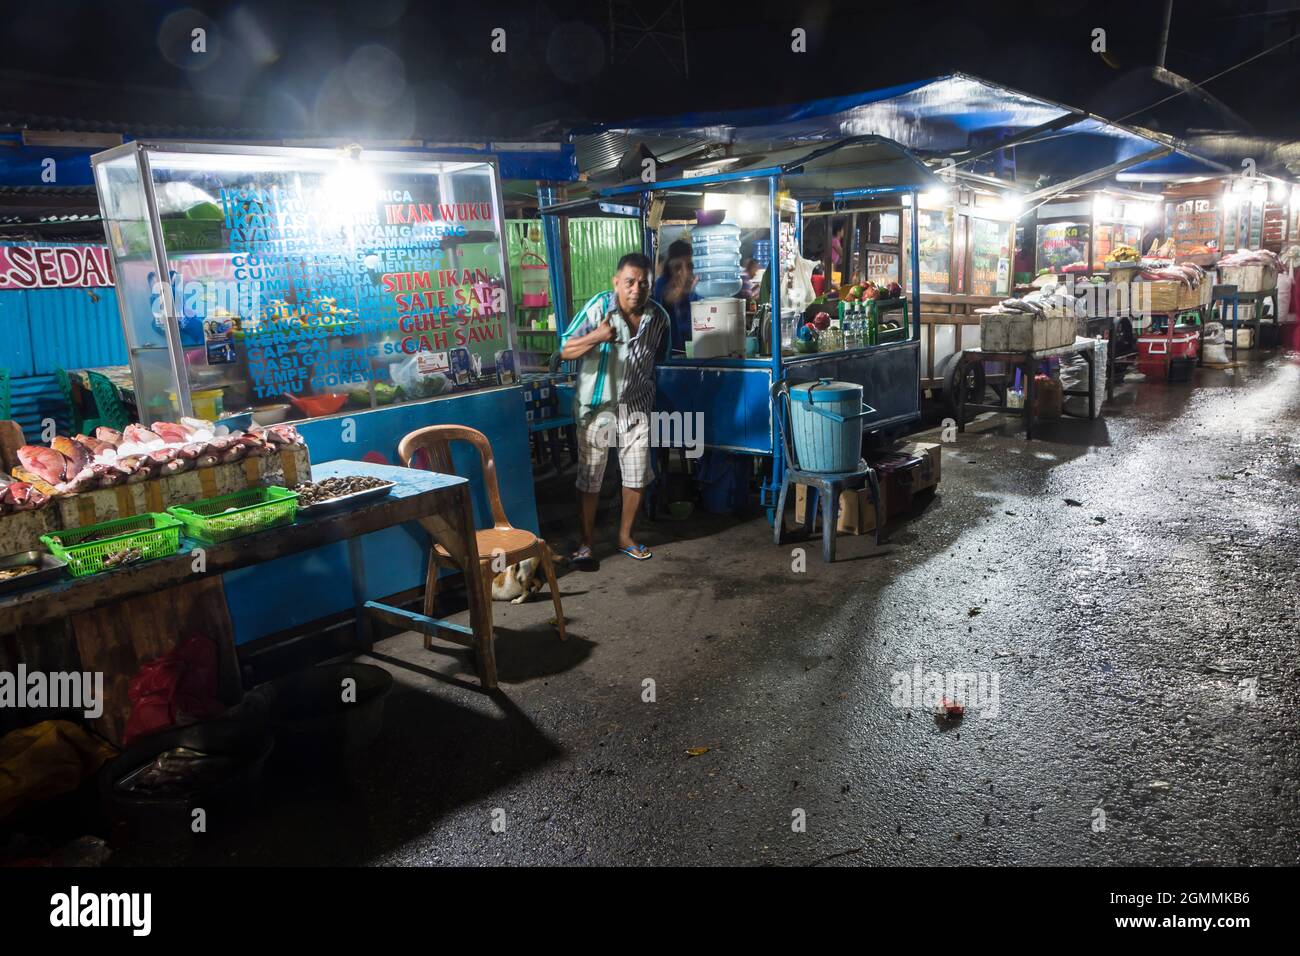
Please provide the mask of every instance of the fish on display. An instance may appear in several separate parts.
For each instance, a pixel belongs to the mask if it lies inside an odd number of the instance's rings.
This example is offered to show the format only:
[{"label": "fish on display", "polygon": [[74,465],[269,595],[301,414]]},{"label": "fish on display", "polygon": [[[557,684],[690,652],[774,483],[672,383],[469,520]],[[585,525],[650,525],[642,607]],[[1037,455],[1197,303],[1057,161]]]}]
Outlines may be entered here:
[{"label": "fish on display", "polygon": [[115,452],[116,446],[103,440],[82,434],[78,434],[74,440],[86,448],[93,458],[101,456],[110,451]]},{"label": "fish on display", "polygon": [[161,437],[142,425],[132,424],[127,426],[123,433],[123,441],[136,444],[149,444],[163,441]]},{"label": "fish on display", "polygon": [[183,444],[189,441],[189,432],[180,424],[164,422],[154,422],[151,426],[151,431],[170,444]]},{"label": "fish on display", "polygon": [[22,467],[50,485],[56,485],[63,481],[67,473],[68,459],[56,450],[40,446],[26,445],[19,448],[17,454]]},{"label": "fish on display", "polygon": [[100,426],[96,428],[94,437],[98,440],[103,442],[116,448],[123,441],[123,435],[116,430],[105,426]]},{"label": "fish on display", "polygon": [[5,485],[0,494],[4,507],[15,512],[37,510],[48,502],[48,497],[38,489],[26,482],[17,481]]},{"label": "fish on display", "polygon": [[65,475],[70,477],[78,474],[90,464],[90,458],[84,446],[77,442],[64,436],[56,436],[51,442],[52,449],[58,452],[68,459],[68,463],[65,467]]}]

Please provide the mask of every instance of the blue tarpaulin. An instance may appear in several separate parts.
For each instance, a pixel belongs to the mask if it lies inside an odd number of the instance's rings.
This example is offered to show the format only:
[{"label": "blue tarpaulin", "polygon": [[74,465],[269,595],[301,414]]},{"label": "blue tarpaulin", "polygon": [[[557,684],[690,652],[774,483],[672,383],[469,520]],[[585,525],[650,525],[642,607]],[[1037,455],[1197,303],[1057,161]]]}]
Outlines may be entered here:
[{"label": "blue tarpaulin", "polygon": [[618,157],[618,144],[645,141],[651,150],[669,152],[675,144],[788,142],[792,140],[828,140],[871,134],[895,141],[918,156],[935,159],[950,158],[971,172],[1008,162],[994,152],[1001,143],[1012,143],[1018,180],[1043,185],[1067,180],[1164,147],[1174,151],[1173,156],[1133,166],[1136,172],[1190,175],[1223,175],[1226,167],[1194,156],[1167,137],[1126,127],[1072,108],[964,74],[957,73],[857,94],[816,100],[800,104],[726,112],[696,112],[667,117],[645,118],[577,133],[578,162],[585,171],[599,161]]}]

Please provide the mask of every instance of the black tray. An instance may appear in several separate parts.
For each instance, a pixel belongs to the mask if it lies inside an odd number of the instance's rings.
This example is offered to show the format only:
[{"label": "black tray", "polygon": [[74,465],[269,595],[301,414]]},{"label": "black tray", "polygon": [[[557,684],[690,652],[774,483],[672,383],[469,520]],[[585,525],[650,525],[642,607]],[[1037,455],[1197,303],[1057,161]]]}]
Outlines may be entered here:
[{"label": "black tray", "polygon": [[66,562],[45,551],[39,550],[31,550],[0,557],[0,570],[25,565],[35,564],[39,566],[38,570],[32,573],[6,580],[0,581],[0,594],[22,590],[56,580],[63,576],[66,566]]},{"label": "black tray", "polygon": [[396,487],[396,483],[390,481],[383,485],[350,494],[329,499],[310,505],[299,505],[297,512],[300,515],[314,516],[386,496]]}]

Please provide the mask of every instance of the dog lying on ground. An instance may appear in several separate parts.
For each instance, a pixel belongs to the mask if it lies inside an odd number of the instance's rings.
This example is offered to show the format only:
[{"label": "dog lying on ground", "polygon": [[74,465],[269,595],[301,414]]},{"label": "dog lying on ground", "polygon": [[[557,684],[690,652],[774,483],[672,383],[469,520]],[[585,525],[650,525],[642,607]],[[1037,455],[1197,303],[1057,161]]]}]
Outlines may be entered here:
[{"label": "dog lying on ground", "polygon": [[[495,574],[492,579],[491,596],[494,601],[509,601],[513,604],[522,604],[534,594],[540,591],[546,581],[539,557],[533,556],[524,559]],[[553,556],[553,560],[557,565],[563,560],[557,556]]]}]

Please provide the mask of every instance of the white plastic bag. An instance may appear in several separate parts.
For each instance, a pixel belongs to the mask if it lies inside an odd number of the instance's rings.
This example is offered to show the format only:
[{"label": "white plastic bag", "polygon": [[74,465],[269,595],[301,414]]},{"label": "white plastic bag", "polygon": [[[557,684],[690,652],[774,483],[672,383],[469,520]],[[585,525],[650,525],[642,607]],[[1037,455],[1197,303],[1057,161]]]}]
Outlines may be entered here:
[{"label": "white plastic bag", "polygon": [[816,296],[812,282],[813,270],[820,262],[795,256],[793,268],[788,282],[784,283],[784,300],[783,309],[790,309],[802,311],[811,303]]}]

